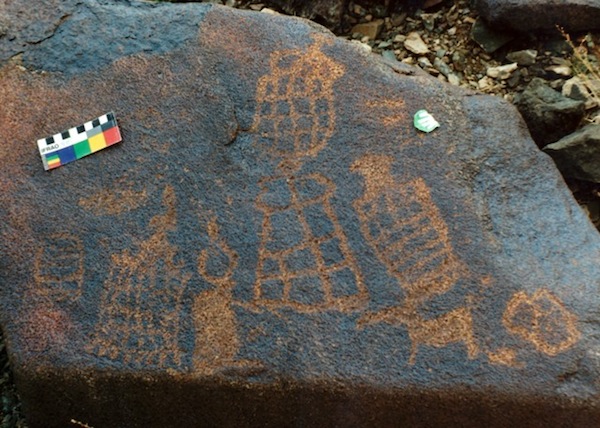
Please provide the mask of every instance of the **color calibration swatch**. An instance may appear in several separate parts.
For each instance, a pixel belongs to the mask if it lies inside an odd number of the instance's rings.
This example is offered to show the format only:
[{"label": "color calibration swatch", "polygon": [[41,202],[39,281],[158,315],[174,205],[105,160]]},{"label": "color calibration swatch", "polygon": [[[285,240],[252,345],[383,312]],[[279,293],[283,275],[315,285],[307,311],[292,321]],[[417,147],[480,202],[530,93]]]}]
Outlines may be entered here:
[{"label": "color calibration swatch", "polygon": [[120,142],[122,138],[113,112],[110,112],[84,124],[47,138],[38,140],[38,146],[45,170],[53,169],[79,159],[83,157],[96,152],[116,143]]}]

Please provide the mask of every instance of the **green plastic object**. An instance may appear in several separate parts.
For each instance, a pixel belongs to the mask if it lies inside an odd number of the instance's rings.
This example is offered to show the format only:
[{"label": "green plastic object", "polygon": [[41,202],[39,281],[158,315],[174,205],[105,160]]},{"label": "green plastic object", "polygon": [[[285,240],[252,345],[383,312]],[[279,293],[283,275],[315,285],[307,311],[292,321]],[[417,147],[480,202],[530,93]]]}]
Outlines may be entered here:
[{"label": "green plastic object", "polygon": [[440,126],[439,121],[438,123],[430,113],[423,109],[416,112],[414,116],[414,124],[415,128],[419,130],[424,132],[429,133]]}]

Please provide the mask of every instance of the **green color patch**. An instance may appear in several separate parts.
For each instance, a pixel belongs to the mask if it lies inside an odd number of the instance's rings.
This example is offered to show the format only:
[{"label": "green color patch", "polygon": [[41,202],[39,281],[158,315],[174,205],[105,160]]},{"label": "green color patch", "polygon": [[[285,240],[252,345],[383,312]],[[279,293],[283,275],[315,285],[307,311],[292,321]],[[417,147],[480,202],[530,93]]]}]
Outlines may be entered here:
[{"label": "green color patch", "polygon": [[88,140],[85,140],[81,142],[74,145],[74,148],[77,159],[78,159],[90,154],[91,152],[90,146]]}]

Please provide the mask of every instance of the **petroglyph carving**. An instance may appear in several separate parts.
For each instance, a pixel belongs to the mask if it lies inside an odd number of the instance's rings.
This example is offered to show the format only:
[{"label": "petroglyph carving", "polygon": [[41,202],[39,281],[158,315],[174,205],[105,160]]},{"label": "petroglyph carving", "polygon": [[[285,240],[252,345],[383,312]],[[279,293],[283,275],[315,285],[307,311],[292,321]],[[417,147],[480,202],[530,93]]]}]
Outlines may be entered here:
[{"label": "petroglyph carving", "polygon": [[373,314],[367,314],[359,320],[358,326],[383,322],[406,326],[412,345],[409,364],[414,364],[419,345],[442,347],[457,342],[462,342],[466,345],[469,358],[474,358],[479,351],[473,336],[472,316],[468,307],[461,307],[433,319],[425,319],[418,312],[419,305],[437,295],[444,294],[452,288],[466,269],[455,255],[449,240],[447,227],[431,197],[428,187],[421,178],[402,184],[396,184],[391,172],[392,158],[385,156],[366,155],[355,163],[352,168],[362,174],[365,180],[365,194],[353,203],[360,220],[361,231],[379,259],[387,268],[390,275],[396,278],[406,294],[403,306],[390,308]]},{"label": "petroglyph carving", "polygon": [[361,230],[366,240],[370,243],[379,259],[384,263],[391,275],[397,278],[407,294],[407,300],[417,302],[429,299],[435,295],[447,292],[456,282],[465,268],[455,255],[449,240],[447,227],[432,199],[428,188],[422,178],[398,185],[391,174],[391,158],[382,156],[365,156],[353,165],[353,169],[361,173],[365,180],[365,194],[353,204],[359,216]]},{"label": "petroglyph carving", "polygon": [[139,191],[135,191],[131,189],[121,189],[107,188],[85,198],[81,198],[78,202],[79,206],[91,212],[101,215],[117,215],[137,208],[143,205],[147,199],[147,194],[146,190]]},{"label": "petroglyph carving", "polygon": [[[198,270],[201,276],[213,285],[215,289],[207,290],[194,299],[193,316],[195,329],[194,372],[198,374],[210,374],[220,368],[245,367],[256,364],[252,362],[236,359],[240,346],[235,314],[232,308],[232,290],[235,284],[232,277],[237,264],[237,255],[220,236],[216,218],[212,218],[208,226],[209,248],[201,251],[198,261]],[[211,257],[215,263],[211,270],[210,261]]]},{"label": "petroglyph carving", "polygon": [[112,266],[104,286],[99,315],[98,329],[92,340],[89,350],[99,356],[143,368],[162,367],[180,367],[182,356],[178,341],[182,294],[192,274],[182,272],[181,266],[174,262],[177,248],[169,243],[167,233],[176,229],[175,195],[172,187],[166,187],[163,193],[163,203],[166,210],[165,214],[154,216],[149,223],[154,232],[148,239],[139,243],[137,254],[133,254],[128,250],[112,256]]},{"label": "petroglyph carving", "polygon": [[367,292],[346,238],[338,221],[330,200],[335,190],[335,184],[322,175],[316,174],[297,178],[272,178],[263,180],[257,206],[264,214],[256,282],[254,292],[256,304],[271,308],[288,306],[304,312],[323,310],[352,311],[365,304],[368,297]]},{"label": "petroglyph carving", "polygon": [[256,97],[258,104],[253,129],[268,141],[270,151],[291,161],[306,157],[314,156],[323,149],[334,132],[335,117],[333,85],[344,73],[344,67],[331,59],[320,50],[328,42],[324,36],[313,35],[315,42],[306,50],[286,50],[274,52],[270,58],[271,73],[260,78],[258,82]]},{"label": "petroglyph carving", "polygon": [[408,122],[408,117],[404,100],[400,99],[388,99],[390,100],[374,101],[370,101],[365,104],[372,109],[379,109],[383,112],[381,114],[380,112],[381,120],[384,126],[389,127],[393,126],[397,124],[402,124]]},{"label": "petroglyph carving", "polygon": [[517,360],[517,353],[514,349],[506,348],[500,348],[495,351],[488,351],[487,353],[488,359],[491,364],[498,365],[502,365],[512,367],[521,368],[525,366],[525,365]]},{"label": "petroglyph carving", "polygon": [[473,323],[470,311],[467,307],[458,308],[433,319],[426,319],[419,315],[415,306],[407,304],[400,307],[392,307],[374,314],[368,314],[359,320],[359,327],[370,324],[385,322],[390,324],[403,325],[407,328],[411,343],[411,353],[409,359],[410,366],[415,363],[419,345],[428,345],[440,348],[453,343],[463,342],[466,346],[469,360],[478,356],[479,350],[473,336]]},{"label": "petroglyph carving", "polygon": [[301,312],[328,310],[351,311],[366,303],[367,292],[331,202],[335,187],[332,181],[320,174],[302,176],[294,175],[306,158],[314,157],[326,146],[335,129],[334,84],[344,73],[344,67],[329,58],[321,50],[328,41],[322,35],[315,35],[313,44],[305,50],[287,50],[273,53],[270,59],[271,73],[259,79],[256,95],[258,103],[253,129],[258,133],[260,144],[267,144],[269,152],[280,161],[278,173],[261,181],[261,192],[257,200],[257,208],[263,212],[262,231],[257,273],[252,304],[258,307],[272,309],[289,307]]},{"label": "petroglyph carving", "polygon": [[577,321],[576,317],[566,309],[563,303],[555,296],[547,290],[541,289],[529,296],[523,291],[515,293],[507,305],[503,318],[503,323],[509,332],[532,344],[541,352],[554,356],[572,347],[579,339],[579,332],[576,325]]},{"label": "petroglyph carving", "polygon": [[47,238],[44,246],[37,249],[34,264],[34,277],[37,287],[37,292],[47,296],[53,300],[75,300],[81,296],[84,273],[84,251],[82,243],[78,237],[67,234],[56,234]]}]

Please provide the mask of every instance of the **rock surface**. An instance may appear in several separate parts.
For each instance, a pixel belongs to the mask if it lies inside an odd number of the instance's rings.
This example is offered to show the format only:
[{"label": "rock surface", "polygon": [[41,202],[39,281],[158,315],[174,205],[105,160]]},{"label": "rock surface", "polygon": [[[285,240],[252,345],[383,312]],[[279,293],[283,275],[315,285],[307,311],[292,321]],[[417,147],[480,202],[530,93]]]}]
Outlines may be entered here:
[{"label": "rock surface", "polygon": [[559,169],[565,176],[593,182],[600,183],[600,125],[590,124],[567,136],[555,143],[548,145],[544,149],[555,161]]},{"label": "rock surface", "polygon": [[510,29],[522,32],[526,32],[539,29],[554,30],[558,24],[567,31],[583,31],[600,29],[600,2],[594,0],[474,0],[475,7],[486,21],[491,25],[500,29]]},{"label": "rock surface", "polygon": [[[600,345],[598,337],[600,237],[574,201],[550,159],[537,151],[515,109],[500,100],[445,86],[413,68],[383,61],[305,21],[204,5],[163,5],[86,0],[63,4],[61,12],[48,18],[51,34],[0,39],[0,132],[5,139],[0,149],[0,315],[23,404],[32,427],[65,427],[73,419],[94,427],[249,426],[505,426],[593,425],[600,416]],[[124,143],[46,173],[34,146],[37,139],[80,124],[112,109],[118,115]],[[15,28],[31,28],[30,2],[19,0],[3,11]],[[414,113],[425,108],[442,125],[430,134],[418,133],[411,124]]]},{"label": "rock surface", "polygon": [[519,97],[515,99],[515,103],[526,122],[532,137],[540,147],[553,143],[575,130],[583,118],[585,109],[584,102],[566,97],[559,92],[549,87],[545,81],[539,78],[534,78]]}]

